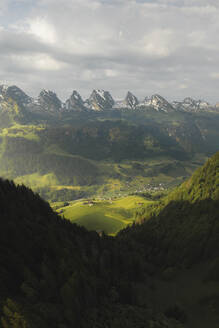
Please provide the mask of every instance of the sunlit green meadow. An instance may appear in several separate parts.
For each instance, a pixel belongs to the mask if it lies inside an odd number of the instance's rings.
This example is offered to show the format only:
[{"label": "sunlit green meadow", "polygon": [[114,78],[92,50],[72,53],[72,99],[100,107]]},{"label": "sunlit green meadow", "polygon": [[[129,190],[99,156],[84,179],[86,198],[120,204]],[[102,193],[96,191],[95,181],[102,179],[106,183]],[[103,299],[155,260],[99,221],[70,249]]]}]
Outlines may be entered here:
[{"label": "sunlit green meadow", "polygon": [[52,203],[52,207],[60,214],[71,221],[85,227],[89,230],[103,231],[107,234],[114,235],[120,230],[126,227],[127,225],[132,224],[135,219],[135,211],[144,205],[153,203],[149,201],[142,197],[133,195],[134,196],[129,196],[110,200],[96,199],[84,199],[72,202],[67,203],[61,202]]}]

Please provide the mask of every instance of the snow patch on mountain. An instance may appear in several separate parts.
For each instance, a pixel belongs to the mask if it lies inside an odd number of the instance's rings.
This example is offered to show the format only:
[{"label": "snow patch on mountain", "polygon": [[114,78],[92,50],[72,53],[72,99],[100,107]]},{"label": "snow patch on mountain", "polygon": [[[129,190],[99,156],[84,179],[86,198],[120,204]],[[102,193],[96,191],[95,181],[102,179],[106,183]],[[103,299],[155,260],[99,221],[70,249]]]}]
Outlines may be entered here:
[{"label": "snow patch on mountain", "polygon": [[172,106],[166,99],[161,96],[157,94],[155,94],[150,97],[146,97],[143,102],[139,104],[139,107],[146,107],[151,108],[159,112],[167,112],[165,113],[171,112],[174,110]]},{"label": "snow patch on mountain", "polygon": [[19,106],[23,107],[27,105],[32,102],[32,98],[30,97],[19,88],[18,87],[14,85],[10,86],[5,85],[1,85],[0,87],[0,91],[1,99],[5,101],[7,101],[10,99],[11,99],[16,102]]},{"label": "snow patch on mountain", "polygon": [[64,109],[68,111],[72,111],[77,110],[75,111],[80,111],[85,109],[84,102],[82,98],[79,93],[78,93],[75,89],[69,99],[67,99],[64,105]]},{"label": "snow patch on mountain", "polygon": [[37,98],[30,97],[15,85],[10,86],[3,84],[0,87],[0,103],[8,105],[7,102],[14,101],[22,108],[33,112],[36,111],[44,111],[54,113],[62,111],[85,111],[89,110],[100,111],[112,109],[139,110],[154,110],[158,112],[168,113],[175,111],[195,112],[206,111],[219,111],[219,102],[214,106],[203,100],[195,100],[191,97],[187,97],[182,101],[175,101],[171,103],[161,96],[157,94],[155,94],[150,97],[146,97],[143,101],[139,102],[136,96],[129,91],[128,92],[124,100],[119,100],[115,101],[109,92],[101,89],[95,89],[87,100],[85,102],[75,89],[64,104],[58,97],[55,92],[45,89],[42,90]]},{"label": "snow patch on mountain", "polygon": [[179,110],[184,111],[191,112],[208,111],[212,109],[213,107],[208,102],[201,100],[194,100],[194,99],[190,97],[186,97],[183,101],[179,102],[178,101],[174,101],[172,104],[175,110]]},{"label": "snow patch on mountain", "polygon": [[136,96],[129,91],[128,92],[126,96],[125,101],[126,106],[131,107],[129,108],[135,109],[136,107],[139,103],[139,102]]},{"label": "snow patch on mountain", "polygon": [[111,95],[108,91],[97,89],[95,90],[93,90],[92,94],[86,102],[87,107],[93,110],[99,111],[103,110],[110,109],[112,108],[115,102]]},{"label": "snow patch on mountain", "polygon": [[40,93],[37,100],[33,104],[37,105],[36,106],[35,109],[38,110],[43,110],[53,112],[57,112],[61,110],[63,106],[62,107],[62,103],[60,100],[54,92],[46,89],[43,89]]}]

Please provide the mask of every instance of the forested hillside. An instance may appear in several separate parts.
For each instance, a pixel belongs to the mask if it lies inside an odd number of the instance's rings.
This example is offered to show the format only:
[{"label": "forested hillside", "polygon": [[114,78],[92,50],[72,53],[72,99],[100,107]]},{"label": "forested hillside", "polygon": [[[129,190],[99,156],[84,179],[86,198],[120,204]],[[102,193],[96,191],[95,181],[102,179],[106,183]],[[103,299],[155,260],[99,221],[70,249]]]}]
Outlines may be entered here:
[{"label": "forested hillside", "polygon": [[[151,310],[135,301],[135,294],[138,289],[138,282],[148,280],[150,271],[141,260],[137,251],[126,254],[112,238],[105,236],[100,238],[96,232],[88,232],[84,229],[72,224],[53,213],[48,204],[42,200],[30,190],[23,186],[17,187],[11,182],[0,180],[0,204],[1,208],[0,231],[0,272],[1,280],[0,284],[1,324],[2,328],[11,327],[74,327],[103,327],[106,321],[110,327],[123,326],[126,319],[128,327],[140,327],[142,323],[157,322],[159,328],[170,322],[170,327],[174,327],[170,320],[160,313],[158,320],[152,314]],[[135,271],[140,263],[142,270],[136,275]],[[132,289],[137,288],[135,293]],[[98,314],[101,309],[102,315]]]},{"label": "forested hillside", "polygon": [[147,208],[141,210],[138,214],[138,220],[144,223],[140,226],[136,226],[136,236],[138,230],[144,234],[143,229],[149,238],[145,238],[145,243],[154,244],[159,243],[159,254],[155,253],[158,251],[153,246],[148,253],[148,257],[159,255],[159,260],[170,265],[190,265],[201,259],[208,259],[216,256],[217,252],[216,245],[219,239],[218,208],[219,195],[218,191],[219,163],[219,152],[209,159],[205,165],[194,173],[191,178],[186,181],[167,196],[159,203]]},{"label": "forested hillside", "polygon": [[206,165],[161,203],[143,215],[147,220],[122,231],[114,238],[105,235],[101,237],[95,232],[89,232],[59,217],[50,209],[49,205],[24,186],[17,187],[10,181],[0,181],[1,227],[0,231],[1,287],[1,327],[74,327],[124,327],[124,322],[127,327],[186,327],[197,328],[204,327],[217,328],[219,321],[218,245],[219,239],[218,210],[217,182],[215,178],[219,170],[218,162],[219,154],[216,154]]},{"label": "forested hillside", "polygon": [[[105,186],[104,193],[112,198],[114,186],[119,183],[122,189],[130,193],[136,190],[143,190],[146,184],[158,185],[163,182],[167,187],[181,182],[193,172],[195,168],[201,165],[204,159],[218,149],[218,137],[219,115],[215,113],[201,113],[197,114],[185,113],[164,113],[136,110],[134,113],[126,110],[115,110],[100,112],[75,112],[49,113],[45,111],[39,112],[29,112],[16,104],[16,111],[9,106],[0,112],[0,118],[3,125],[0,130],[0,173],[3,177],[13,179],[18,182],[22,182],[33,188],[49,201],[68,200],[102,194],[101,186]],[[11,118],[7,124],[4,120],[5,113]],[[76,185],[77,190],[68,188]]]}]

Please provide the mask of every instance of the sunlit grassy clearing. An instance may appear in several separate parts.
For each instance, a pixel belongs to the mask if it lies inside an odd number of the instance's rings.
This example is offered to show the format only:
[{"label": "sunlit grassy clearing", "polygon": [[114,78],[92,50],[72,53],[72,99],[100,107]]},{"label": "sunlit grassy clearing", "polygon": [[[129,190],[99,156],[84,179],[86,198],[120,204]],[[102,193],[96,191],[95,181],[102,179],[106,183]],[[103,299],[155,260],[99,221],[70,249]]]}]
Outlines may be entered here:
[{"label": "sunlit grassy clearing", "polygon": [[8,137],[20,137],[25,138],[31,140],[39,141],[39,138],[37,134],[36,133],[44,129],[45,127],[42,125],[26,125],[14,124],[14,125],[8,128],[3,128],[0,134],[3,137],[7,136]]},{"label": "sunlit grassy clearing", "polygon": [[49,173],[44,175],[40,175],[39,173],[34,173],[29,175],[21,176],[19,177],[14,180],[16,184],[24,184],[27,186],[36,188],[41,187],[45,187],[50,186],[50,187],[54,186],[58,184],[58,181],[56,177],[53,173]]},{"label": "sunlit grassy clearing", "polygon": [[[106,201],[98,200],[83,200],[72,202],[67,206],[58,208],[58,213],[62,214],[66,218],[73,222],[83,226],[90,230],[101,230],[108,234],[114,234],[126,226],[134,221],[134,214],[136,209],[146,204],[150,204],[151,202],[139,196],[130,196],[114,200],[104,200]],[[53,203],[54,208],[57,208],[58,203]],[[59,203],[60,207],[64,204]]]}]

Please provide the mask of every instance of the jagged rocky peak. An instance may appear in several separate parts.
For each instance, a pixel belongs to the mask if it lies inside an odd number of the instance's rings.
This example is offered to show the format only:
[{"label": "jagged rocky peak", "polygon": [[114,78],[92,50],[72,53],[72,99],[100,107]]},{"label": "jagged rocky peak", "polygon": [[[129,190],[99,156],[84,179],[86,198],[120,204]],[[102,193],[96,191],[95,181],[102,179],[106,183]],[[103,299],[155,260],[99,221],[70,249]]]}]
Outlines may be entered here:
[{"label": "jagged rocky peak", "polygon": [[199,108],[200,110],[208,108],[211,106],[208,102],[201,100],[195,100],[191,98],[185,98],[183,102],[185,103],[183,104],[185,104]]},{"label": "jagged rocky peak", "polygon": [[0,102],[4,102],[6,100],[7,102],[7,100],[6,97],[7,99],[6,93],[9,86],[5,85],[0,85]]},{"label": "jagged rocky peak", "polygon": [[178,101],[173,102],[173,107],[178,110],[188,111],[195,112],[208,110],[212,107],[208,102],[200,100],[194,100],[194,99],[190,97],[186,97],[182,102],[176,102]]},{"label": "jagged rocky peak", "polygon": [[1,85],[0,87],[0,91],[1,99],[2,99],[6,100],[11,98],[14,101],[19,105],[21,106],[25,106],[29,104],[32,100],[31,96],[30,98],[25,92],[24,93],[21,89],[14,85],[10,86],[5,85]]},{"label": "jagged rocky peak", "polygon": [[74,90],[70,98],[68,99],[67,100],[65,104],[65,109],[69,111],[74,110],[82,110],[86,107],[84,107],[84,102],[82,98],[79,93],[75,90]]},{"label": "jagged rocky peak", "polygon": [[158,111],[162,111],[167,112],[174,110],[173,109],[172,105],[164,98],[161,96],[157,94],[155,94],[150,97],[146,97],[144,101],[144,105],[152,108]]},{"label": "jagged rocky peak", "polygon": [[190,105],[196,103],[196,102],[193,98],[189,97],[186,97],[183,101],[184,104],[186,104]]},{"label": "jagged rocky peak", "polygon": [[60,100],[57,96],[53,91],[43,89],[40,93],[38,99],[38,104],[45,110],[54,112],[58,111],[62,108],[62,104]]},{"label": "jagged rocky peak", "polygon": [[139,102],[136,96],[134,95],[129,91],[128,92],[125,99],[125,105],[126,105],[131,108],[133,109],[137,107],[136,106],[140,103]]},{"label": "jagged rocky peak", "polygon": [[190,97],[186,97],[183,101],[182,103],[186,109],[186,107],[193,108],[198,108],[200,106],[201,102],[201,100],[194,100],[194,99]]},{"label": "jagged rocky peak", "polygon": [[1,85],[0,86],[0,94],[2,95],[6,93],[8,88],[9,88],[9,86],[4,84],[3,84]]},{"label": "jagged rocky peak", "polygon": [[115,103],[110,93],[107,91],[96,89],[97,90],[93,90],[93,91],[87,102],[89,105],[91,109],[99,111],[100,110],[111,109]]}]

